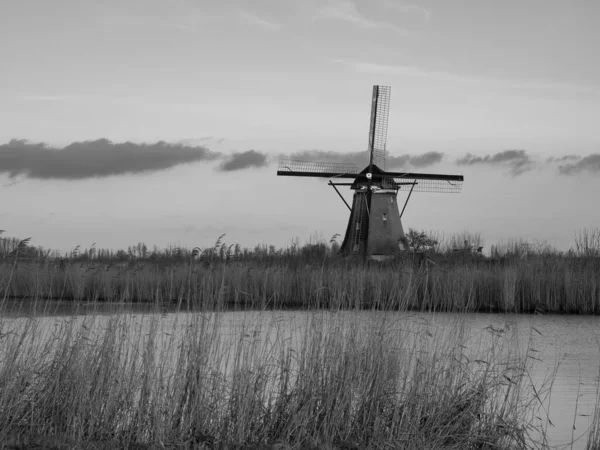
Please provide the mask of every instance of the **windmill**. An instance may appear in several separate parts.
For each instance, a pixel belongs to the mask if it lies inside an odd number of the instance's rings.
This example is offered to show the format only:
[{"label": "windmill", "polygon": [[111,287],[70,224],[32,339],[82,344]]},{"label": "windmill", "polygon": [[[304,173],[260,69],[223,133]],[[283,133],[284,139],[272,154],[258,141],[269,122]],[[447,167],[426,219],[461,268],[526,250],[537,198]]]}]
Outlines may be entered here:
[{"label": "windmill", "polygon": [[[401,219],[407,204],[413,192],[459,193],[464,179],[462,175],[452,175],[385,171],[386,144],[391,87],[374,85],[373,87],[368,148],[369,164],[360,172],[355,164],[307,161],[280,157],[277,176],[292,176],[330,178],[329,183],[351,211],[344,239],[340,249],[341,254],[360,254],[373,257],[395,254],[400,251],[400,245],[408,251],[408,244],[403,229]],[[349,186],[354,192],[352,206],[348,205],[336,186]],[[399,191],[409,192],[401,212],[398,207],[397,195]],[[353,179],[353,182],[340,182],[339,179]]]}]

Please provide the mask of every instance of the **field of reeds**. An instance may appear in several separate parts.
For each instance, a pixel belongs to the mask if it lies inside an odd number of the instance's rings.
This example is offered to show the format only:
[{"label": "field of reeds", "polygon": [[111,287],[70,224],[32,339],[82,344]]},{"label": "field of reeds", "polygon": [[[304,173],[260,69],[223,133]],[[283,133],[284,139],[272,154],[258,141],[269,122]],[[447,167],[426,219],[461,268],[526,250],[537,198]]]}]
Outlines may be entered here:
[{"label": "field of reeds", "polygon": [[[236,449],[546,449],[547,411],[552,376],[539,386],[532,381],[533,337],[523,351],[510,329],[492,329],[473,354],[460,321],[448,328],[421,326],[378,310],[559,312],[597,313],[599,309],[599,262],[595,255],[542,252],[488,258],[465,250],[415,253],[381,263],[338,257],[335,242],[310,244],[282,249],[259,247],[251,251],[217,241],[214,247],[147,252],[143,244],[119,253],[91,249],[59,255],[31,247],[28,240],[13,239],[3,253],[0,269],[0,314],[20,303],[30,302],[27,310],[45,310],[55,300],[98,305],[103,302],[152,304],[155,312],[137,315],[124,308],[121,313],[105,315],[91,309],[81,316],[0,315],[0,448],[178,449],[207,448]],[[600,412],[598,408],[588,435],[587,450],[600,449]],[[278,309],[303,309],[299,323],[280,320]],[[372,314],[375,320],[366,320],[360,311]],[[242,319],[237,325],[227,322],[234,316]]]},{"label": "field of reeds", "polygon": [[187,250],[178,248],[149,252],[143,244],[121,252],[98,251],[94,248],[61,256],[30,248],[27,242],[15,240],[0,262],[0,298],[89,302],[145,302],[154,304],[183,306],[190,309],[304,308],[369,308],[439,311],[600,314],[600,252],[574,251],[563,253],[546,249],[523,252],[519,245],[502,253],[495,247],[495,255],[486,257],[472,251],[441,251],[437,249],[401,255],[387,262],[365,262],[360,258],[343,258],[337,254],[336,243],[318,243],[279,249],[272,247],[258,247],[252,250],[227,245],[219,240],[212,248]]}]

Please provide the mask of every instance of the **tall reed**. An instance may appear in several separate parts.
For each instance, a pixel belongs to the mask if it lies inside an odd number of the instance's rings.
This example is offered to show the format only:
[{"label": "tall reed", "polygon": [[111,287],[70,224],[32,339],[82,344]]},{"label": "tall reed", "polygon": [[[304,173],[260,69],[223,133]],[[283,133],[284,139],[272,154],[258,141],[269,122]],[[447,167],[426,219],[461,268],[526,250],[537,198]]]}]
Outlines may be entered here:
[{"label": "tall reed", "polygon": [[124,263],[104,263],[95,261],[67,262],[57,267],[45,267],[34,262],[0,265],[0,298],[77,301],[82,302],[142,302],[158,304],[184,305],[190,308],[368,308],[432,310],[439,311],[492,311],[526,313],[539,312],[600,314],[600,258],[537,257],[499,262],[487,260],[461,260],[449,262],[440,257],[419,262],[408,256],[384,263],[355,261],[351,259],[334,258],[316,263],[302,264],[296,259],[275,264],[260,260],[239,261],[191,259],[171,262],[135,261]]},{"label": "tall reed", "polygon": [[597,390],[596,395],[596,406],[592,418],[590,429],[588,435],[588,440],[586,446],[586,450],[600,450],[600,373],[599,373]]},{"label": "tall reed", "polygon": [[1,320],[2,344],[0,355],[0,439],[4,442],[32,442],[40,436],[52,437],[64,443],[130,445],[134,443],[171,448],[202,445],[225,448],[246,448],[279,444],[285,448],[530,448],[544,431],[533,422],[540,405],[527,376],[531,360],[509,339],[498,333],[472,355],[465,350],[466,336],[460,326],[442,329],[426,322],[416,325],[410,317],[316,312],[288,320],[273,312],[237,314],[204,313],[142,316],[129,314],[65,317],[57,321],[40,318]]}]

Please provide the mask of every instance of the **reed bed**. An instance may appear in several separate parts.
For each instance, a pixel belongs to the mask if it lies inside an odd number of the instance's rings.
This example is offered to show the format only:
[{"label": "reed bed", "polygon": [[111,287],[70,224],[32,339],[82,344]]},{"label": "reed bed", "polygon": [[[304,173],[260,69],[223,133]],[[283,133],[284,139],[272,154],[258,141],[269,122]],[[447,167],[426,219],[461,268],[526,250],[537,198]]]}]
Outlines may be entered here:
[{"label": "reed bed", "polygon": [[535,419],[544,403],[544,387],[530,385],[528,350],[519,351],[515,336],[497,330],[473,354],[465,351],[468,337],[459,325],[445,329],[385,314],[371,314],[315,312],[287,322],[272,311],[238,313],[230,323],[222,313],[89,315],[46,318],[0,319],[0,441],[25,445],[51,441],[56,448],[291,448],[336,449],[382,448],[407,449],[511,449],[544,448],[544,424]]},{"label": "reed bed", "polygon": [[600,259],[595,257],[535,256],[524,259],[495,260],[458,258],[452,261],[442,256],[416,257],[409,255],[382,263],[332,257],[304,263],[301,258],[283,261],[200,259],[196,257],[169,261],[133,260],[121,263],[116,262],[64,260],[59,264],[45,264],[39,261],[7,262],[0,264],[0,299],[14,298],[40,300],[48,299],[83,302],[141,302],[177,305],[192,309],[235,308],[371,308],[451,311],[489,311],[527,313],[540,312],[586,314],[600,314]]},{"label": "reed bed", "polygon": [[[155,304],[184,306],[188,309],[337,308],[370,308],[442,311],[599,314],[600,307],[600,229],[582,230],[575,238],[576,249],[563,254],[543,245],[533,248],[517,241],[501,246],[492,246],[493,258],[485,257],[468,247],[452,249],[456,242],[445,246],[427,247],[424,253],[406,252],[384,262],[365,261],[361,258],[340,257],[335,237],[328,244],[320,242],[280,249],[264,246],[251,250],[225,244],[220,236],[213,247],[188,249],[175,247],[149,252],[146,245],[141,243],[117,252],[93,247],[80,252],[78,247],[62,257],[55,252],[32,247],[28,239],[0,238],[0,299],[58,300],[84,302],[142,302]],[[411,229],[412,241],[430,244],[439,242]]]}]

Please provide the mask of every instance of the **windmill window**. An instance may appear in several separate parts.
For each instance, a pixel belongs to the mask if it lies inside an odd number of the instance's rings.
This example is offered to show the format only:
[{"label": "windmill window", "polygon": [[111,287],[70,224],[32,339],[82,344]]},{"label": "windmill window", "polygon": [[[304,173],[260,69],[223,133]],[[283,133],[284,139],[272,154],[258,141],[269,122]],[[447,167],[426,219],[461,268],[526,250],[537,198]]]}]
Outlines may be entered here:
[{"label": "windmill window", "polygon": [[383,212],[382,217],[384,228],[387,224],[387,215],[388,214],[384,213]]}]

